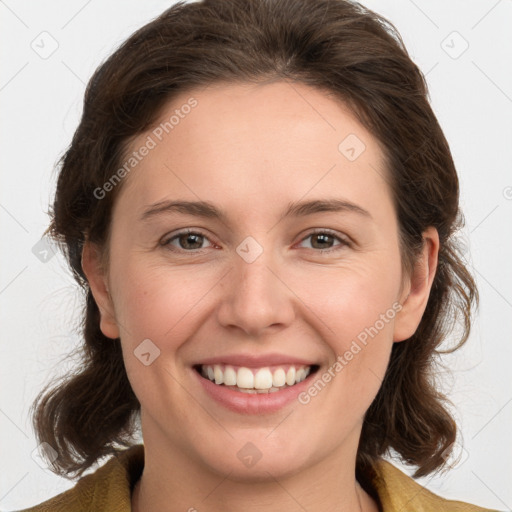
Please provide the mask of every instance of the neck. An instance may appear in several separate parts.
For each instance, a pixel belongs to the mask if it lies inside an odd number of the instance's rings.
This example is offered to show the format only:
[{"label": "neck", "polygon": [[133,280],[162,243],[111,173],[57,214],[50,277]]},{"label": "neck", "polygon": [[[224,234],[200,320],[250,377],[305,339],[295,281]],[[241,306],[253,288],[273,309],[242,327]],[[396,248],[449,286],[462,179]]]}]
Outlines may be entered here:
[{"label": "neck", "polygon": [[[259,510],[266,503],[272,506],[265,506],[265,510],[277,510],[278,507],[286,506],[288,510],[292,511],[296,510],[298,511],[311,510],[311,507],[306,508],[290,494],[287,503],[276,505],[277,501],[273,495],[265,498],[258,493],[257,500],[251,500],[251,496],[244,496],[240,499],[235,501],[232,497],[228,499],[219,496],[214,500],[210,500],[214,504],[208,504],[208,510],[212,512],[221,511],[233,511],[238,507],[242,506],[249,510]],[[162,500],[155,498],[147,499],[152,493],[145,488],[142,490],[141,479],[136,484],[133,492],[132,501],[132,512],[143,512],[147,510],[156,511],[166,511],[173,512],[179,509],[176,505],[177,501],[176,497],[171,504],[163,505]],[[368,512],[380,512],[376,504],[356,482],[355,492],[357,505],[353,504],[350,500],[344,500],[343,503],[337,504],[333,508],[323,509],[324,510],[335,512],[351,511]],[[193,502],[203,510],[206,505],[203,504],[209,496],[202,499],[189,500],[189,503]],[[189,507],[186,512],[198,512],[198,509],[194,507]],[[254,507],[247,507],[247,502],[254,504]],[[225,491],[222,495],[228,494]],[[319,507],[315,506],[314,510]],[[182,508],[179,510],[186,510]],[[287,492],[284,488],[283,491]]]},{"label": "neck", "polygon": [[184,453],[160,439],[150,436],[155,442],[149,444],[145,441],[145,464],[142,476],[135,487],[132,497],[132,512],[201,512],[205,510],[212,512],[233,512],[241,510],[248,512],[259,512],[263,508],[270,512],[286,510],[290,512],[364,512],[378,512],[378,507],[371,497],[361,488],[355,478],[355,452],[350,459],[343,458],[343,454],[336,453],[293,474],[274,476],[266,471],[266,476],[252,480],[236,478],[230,470],[223,473],[207,468],[189,454]]}]

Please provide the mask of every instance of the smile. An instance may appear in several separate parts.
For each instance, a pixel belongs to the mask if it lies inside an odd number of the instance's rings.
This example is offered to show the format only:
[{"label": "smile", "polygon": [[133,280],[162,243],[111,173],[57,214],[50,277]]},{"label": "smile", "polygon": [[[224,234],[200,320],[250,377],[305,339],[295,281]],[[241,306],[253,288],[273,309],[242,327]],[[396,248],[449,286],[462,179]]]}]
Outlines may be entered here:
[{"label": "smile", "polygon": [[236,391],[253,394],[272,393],[291,387],[305,380],[310,374],[315,372],[318,367],[315,365],[293,365],[295,364],[256,368],[219,364],[213,365],[201,365],[195,368],[203,377],[219,386],[223,386]]}]

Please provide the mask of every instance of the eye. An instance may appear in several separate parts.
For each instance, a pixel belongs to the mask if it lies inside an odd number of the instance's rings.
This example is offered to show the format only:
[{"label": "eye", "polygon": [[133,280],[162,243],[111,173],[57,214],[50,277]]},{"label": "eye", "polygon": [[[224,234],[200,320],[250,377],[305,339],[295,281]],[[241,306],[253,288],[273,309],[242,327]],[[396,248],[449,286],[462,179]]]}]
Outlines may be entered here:
[{"label": "eye", "polygon": [[[188,229],[176,233],[160,244],[172,251],[179,252],[198,252],[208,247],[214,247],[207,236],[199,231],[195,231]],[[300,243],[303,244],[306,240],[311,239],[310,248],[317,252],[324,253],[333,252],[351,244],[346,238],[325,229],[320,229],[311,233],[302,239]],[[205,242],[209,242],[207,246],[203,246]]]},{"label": "eye", "polygon": [[[309,239],[311,239],[310,245],[312,249],[317,249],[317,252],[333,252],[342,248],[350,245],[347,239],[325,229],[321,229],[311,233],[302,239],[301,243]],[[333,245],[336,241],[340,242],[336,245]]]},{"label": "eye", "polygon": [[199,232],[190,230],[186,230],[177,233],[162,243],[162,245],[173,251],[180,251],[191,252],[203,249],[202,246],[205,240],[213,246],[205,235]]}]

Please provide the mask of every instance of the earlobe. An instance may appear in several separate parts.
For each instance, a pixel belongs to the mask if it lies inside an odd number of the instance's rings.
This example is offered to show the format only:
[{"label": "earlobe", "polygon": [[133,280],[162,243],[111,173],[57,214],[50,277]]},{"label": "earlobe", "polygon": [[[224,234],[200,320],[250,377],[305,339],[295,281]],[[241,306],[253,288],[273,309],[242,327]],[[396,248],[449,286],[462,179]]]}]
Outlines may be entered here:
[{"label": "earlobe", "polygon": [[439,247],[439,238],[437,230],[433,227],[429,227],[424,231],[423,236],[424,243],[422,251],[415,262],[414,267],[408,280],[408,284],[402,304],[402,308],[395,319],[394,334],[393,341],[397,342],[406,340],[413,336],[419,325],[426,308],[435,275],[437,270]]},{"label": "earlobe", "polygon": [[107,337],[113,339],[119,338],[119,331],[115,317],[113,303],[108,287],[108,283],[106,273],[101,261],[101,252],[97,245],[87,241],[84,246],[82,253],[82,268],[86,276],[92,293],[100,312],[100,328],[103,334]]}]

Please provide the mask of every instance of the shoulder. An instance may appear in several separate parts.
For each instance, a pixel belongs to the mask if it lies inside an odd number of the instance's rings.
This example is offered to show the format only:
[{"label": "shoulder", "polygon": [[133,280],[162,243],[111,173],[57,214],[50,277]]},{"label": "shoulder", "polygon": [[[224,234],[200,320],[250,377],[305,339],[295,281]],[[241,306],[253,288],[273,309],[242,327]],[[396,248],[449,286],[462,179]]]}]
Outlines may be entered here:
[{"label": "shoulder", "polygon": [[447,512],[491,512],[490,509],[486,509],[464,502],[445,499],[433,493],[427,489],[389,462],[382,459],[375,464],[376,477],[372,482],[376,490],[382,505],[383,512],[390,512],[400,510],[410,510],[416,512],[430,512],[436,510]]},{"label": "shoulder", "polygon": [[143,445],[136,445],[115,455],[96,471],[81,478],[74,487],[38,505],[18,512],[83,512],[92,510],[100,512],[129,512],[131,508],[131,488],[142,472],[144,461]]}]

